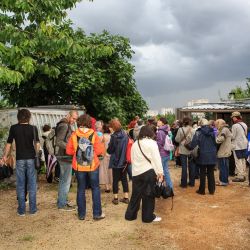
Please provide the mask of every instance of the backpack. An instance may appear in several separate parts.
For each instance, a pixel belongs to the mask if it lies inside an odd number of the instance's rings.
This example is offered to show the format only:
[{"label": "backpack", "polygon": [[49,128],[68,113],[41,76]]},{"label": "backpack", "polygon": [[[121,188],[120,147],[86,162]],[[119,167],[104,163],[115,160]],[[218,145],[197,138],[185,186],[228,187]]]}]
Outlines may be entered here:
[{"label": "backpack", "polygon": [[131,164],[131,149],[134,142],[129,136],[127,145],[126,150],[126,162],[129,164]]},{"label": "backpack", "polygon": [[88,138],[84,137],[77,137],[78,147],[77,145],[76,156],[76,160],[78,165],[85,166],[91,166],[94,158],[94,152],[92,140],[93,139],[94,131]]},{"label": "backpack", "polygon": [[165,138],[164,146],[164,150],[169,151],[174,151],[174,146],[172,141],[169,135],[167,134]]}]

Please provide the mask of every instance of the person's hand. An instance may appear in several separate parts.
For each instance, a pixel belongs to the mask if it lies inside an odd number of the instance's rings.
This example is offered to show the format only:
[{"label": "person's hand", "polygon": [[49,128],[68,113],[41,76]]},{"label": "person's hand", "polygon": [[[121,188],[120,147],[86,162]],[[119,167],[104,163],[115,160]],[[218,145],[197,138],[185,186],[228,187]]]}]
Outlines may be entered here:
[{"label": "person's hand", "polygon": [[158,182],[163,182],[163,174],[158,174],[157,177]]},{"label": "person's hand", "polygon": [[4,155],[0,161],[0,164],[3,165],[6,163],[7,159],[6,155],[5,157]]}]

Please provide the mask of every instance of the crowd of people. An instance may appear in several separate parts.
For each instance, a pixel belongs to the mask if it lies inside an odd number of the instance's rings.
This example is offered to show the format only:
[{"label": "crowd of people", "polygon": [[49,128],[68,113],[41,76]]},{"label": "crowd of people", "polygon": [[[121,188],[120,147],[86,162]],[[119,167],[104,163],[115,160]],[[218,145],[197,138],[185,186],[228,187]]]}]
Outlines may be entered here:
[{"label": "crowd of people", "polygon": [[[229,157],[233,154],[235,162],[235,176],[233,182],[246,182],[246,159],[248,150],[247,125],[243,122],[240,112],[233,112],[231,117],[234,125],[230,128],[222,118],[215,121],[204,119],[192,123],[191,118],[186,117],[181,121],[176,121],[170,125],[165,117],[151,118],[145,121],[137,117],[128,125],[128,130],[123,129],[120,120],[114,117],[107,125],[102,121],[97,121],[88,114],[78,115],[77,109],[70,111],[66,117],[59,121],[53,130],[47,123],[43,128],[43,143],[41,147],[37,128],[30,124],[31,114],[28,109],[20,109],[17,115],[18,123],[10,127],[9,135],[1,163],[6,163],[12,144],[15,140],[16,150],[16,161],[17,197],[18,203],[17,214],[24,217],[26,213],[26,194],[29,194],[29,214],[37,214],[37,208],[36,196],[37,190],[37,171],[35,167],[35,158],[39,150],[43,148],[47,170],[47,182],[53,182],[52,176],[54,172],[54,180],[59,182],[58,187],[57,208],[63,211],[73,211],[77,208],[79,220],[84,220],[86,216],[86,201],[85,192],[87,188],[91,188],[93,207],[93,220],[105,219],[105,215],[102,210],[100,185],[104,185],[107,193],[113,192],[112,204],[117,205],[121,202],[127,204],[125,215],[125,220],[135,220],[142,201],[142,221],[147,223],[161,221],[160,217],[155,215],[155,182],[162,183],[170,189],[174,196],[174,187],[169,168],[169,159],[175,160],[177,166],[181,166],[181,178],[179,184],[181,188],[194,187],[196,179],[200,179],[199,189],[195,191],[200,195],[206,195],[206,177],[208,182],[208,191],[210,195],[214,195],[216,186],[229,186]],[[72,172],[75,176],[77,181],[77,193],[76,200],[77,206],[72,205],[67,198],[71,186]],[[217,164],[219,169],[219,181],[215,181],[214,171]],[[128,145],[132,138],[133,142],[130,154],[132,160],[128,160]],[[129,197],[129,187],[128,176],[132,183],[132,193]],[[121,180],[123,195],[119,198],[119,184]],[[73,129],[75,123],[77,128]]]}]

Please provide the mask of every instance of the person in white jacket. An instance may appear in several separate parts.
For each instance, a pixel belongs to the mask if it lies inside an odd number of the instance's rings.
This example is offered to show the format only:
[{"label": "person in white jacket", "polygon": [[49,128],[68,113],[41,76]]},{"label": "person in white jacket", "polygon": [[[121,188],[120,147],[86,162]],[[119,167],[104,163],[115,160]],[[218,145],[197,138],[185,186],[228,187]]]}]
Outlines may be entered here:
[{"label": "person in white jacket", "polygon": [[236,111],[232,113],[231,117],[234,123],[232,127],[232,143],[234,151],[233,151],[235,162],[236,168],[236,172],[237,176],[231,181],[235,182],[244,182],[246,179],[246,156],[248,145],[248,141],[247,137],[248,129],[246,124],[242,121],[242,117],[240,113],[241,112]]},{"label": "person in white jacket", "polygon": [[160,155],[158,147],[156,141],[153,139],[155,135],[150,125],[146,125],[141,128],[138,139],[133,145],[131,150],[132,170],[132,195],[125,215],[125,219],[131,221],[136,219],[138,211],[140,207],[140,203],[142,199],[142,221],[146,223],[155,222],[161,221],[161,218],[155,215],[154,212],[155,205],[154,188],[157,178],[161,183],[163,180],[163,169]]}]

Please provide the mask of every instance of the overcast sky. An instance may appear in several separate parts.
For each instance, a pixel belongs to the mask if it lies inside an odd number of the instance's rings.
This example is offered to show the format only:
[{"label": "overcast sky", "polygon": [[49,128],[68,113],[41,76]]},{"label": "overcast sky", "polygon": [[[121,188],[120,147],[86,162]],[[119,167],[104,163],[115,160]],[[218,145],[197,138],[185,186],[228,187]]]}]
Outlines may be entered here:
[{"label": "overcast sky", "polygon": [[241,86],[245,87],[246,77],[250,77],[250,0],[128,0],[94,0],[94,2],[83,1],[74,9],[69,12],[70,17],[76,26],[84,29],[86,33],[101,32],[105,29],[112,34],[118,34],[128,37],[135,52],[132,62],[136,69],[135,77],[138,89],[149,105],[150,109],[159,109],[163,107],[176,107],[185,105],[191,99],[208,98],[210,102],[219,101],[219,96],[226,98],[228,92],[235,86]]}]

